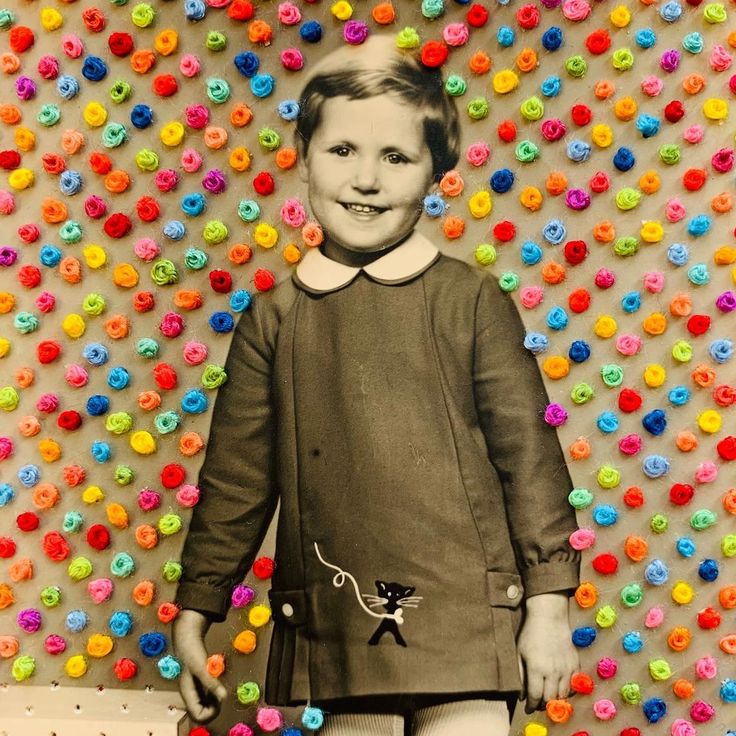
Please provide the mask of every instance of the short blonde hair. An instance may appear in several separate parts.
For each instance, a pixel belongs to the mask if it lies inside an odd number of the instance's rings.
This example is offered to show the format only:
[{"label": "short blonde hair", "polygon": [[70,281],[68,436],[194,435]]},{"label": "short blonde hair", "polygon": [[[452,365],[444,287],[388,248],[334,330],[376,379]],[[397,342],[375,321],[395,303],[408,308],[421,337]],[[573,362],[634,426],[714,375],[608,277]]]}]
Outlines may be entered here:
[{"label": "short blonde hair", "polygon": [[393,37],[376,35],[357,46],[346,45],[327,55],[316,64],[300,96],[300,109],[296,127],[297,145],[302,156],[306,156],[312,136],[320,124],[322,105],[327,99],[342,96],[352,99],[364,99],[386,94],[395,95],[424,114],[423,127],[425,140],[432,157],[434,179],[439,180],[445,172],[455,167],[459,157],[460,130],[457,110],[453,100],[445,92],[442,76],[438,70],[424,67],[411,52],[397,48]]}]

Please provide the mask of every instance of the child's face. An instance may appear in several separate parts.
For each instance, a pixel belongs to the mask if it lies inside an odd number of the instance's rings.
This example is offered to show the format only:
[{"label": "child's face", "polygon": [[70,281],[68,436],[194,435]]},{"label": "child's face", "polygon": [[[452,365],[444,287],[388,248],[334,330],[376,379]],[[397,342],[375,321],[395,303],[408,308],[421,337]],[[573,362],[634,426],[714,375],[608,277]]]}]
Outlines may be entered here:
[{"label": "child's face", "polygon": [[322,105],[320,122],[312,136],[306,158],[299,161],[302,179],[308,183],[308,196],[313,213],[332,241],[348,250],[362,252],[380,251],[400,241],[412,231],[422,211],[422,201],[433,181],[433,164],[431,154],[424,138],[422,117],[417,110],[393,95],[354,100],[344,97],[328,98]]}]

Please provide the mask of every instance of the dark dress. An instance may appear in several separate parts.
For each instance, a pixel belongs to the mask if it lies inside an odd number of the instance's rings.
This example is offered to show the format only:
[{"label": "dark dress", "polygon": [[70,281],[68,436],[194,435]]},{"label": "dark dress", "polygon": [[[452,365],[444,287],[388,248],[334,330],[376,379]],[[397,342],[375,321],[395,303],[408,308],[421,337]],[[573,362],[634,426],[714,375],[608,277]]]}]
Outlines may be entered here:
[{"label": "dark dress", "polygon": [[578,558],[566,540],[577,524],[566,498],[572,487],[555,432],[541,420],[548,399],[534,358],[522,348],[524,330],[513,302],[479,271],[444,255],[415,233],[424,257],[419,272],[399,273],[388,284],[371,277],[369,268],[323,291],[296,278],[257,298],[238,324],[226,365],[228,380],[218,393],[205,462],[200,477],[203,501],[195,507],[182,559],[184,570],[178,602],[222,621],[232,587],[243,579],[256,554],[279,498],[280,509],[271,597],[274,622],[266,690],[267,701],[281,705],[367,695],[514,692],[520,688],[515,642],[524,596],[573,589],[578,583]]}]

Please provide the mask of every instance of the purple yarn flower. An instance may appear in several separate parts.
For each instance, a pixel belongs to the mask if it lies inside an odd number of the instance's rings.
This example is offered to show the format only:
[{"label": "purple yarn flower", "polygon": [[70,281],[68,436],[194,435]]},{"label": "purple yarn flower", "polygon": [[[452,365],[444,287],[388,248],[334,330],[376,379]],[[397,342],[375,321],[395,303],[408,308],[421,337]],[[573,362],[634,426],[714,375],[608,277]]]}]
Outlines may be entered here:
[{"label": "purple yarn flower", "polygon": [[359,21],[349,20],[344,24],[343,32],[344,40],[348,43],[354,45],[362,44],[367,38],[369,34],[369,29],[366,23]]},{"label": "purple yarn flower", "polygon": [[250,604],[255,599],[255,591],[247,585],[240,584],[235,586],[231,594],[231,600],[233,608],[243,608]]},{"label": "purple yarn flower", "polygon": [[18,254],[16,249],[10,246],[0,246],[0,266],[9,267],[13,265],[16,262]]},{"label": "purple yarn flower", "polygon": [[586,191],[576,188],[569,188],[565,194],[565,200],[566,204],[569,208],[577,211],[586,209],[591,204],[591,197]]},{"label": "purple yarn flower", "polygon": [[546,407],[545,412],[544,419],[547,424],[554,427],[560,426],[566,422],[568,418],[568,414],[564,407],[556,403],[551,403]]},{"label": "purple yarn flower", "polygon": [[721,313],[729,313],[736,310],[736,294],[732,291],[729,290],[719,295],[716,300],[716,306]]},{"label": "purple yarn flower", "polygon": [[30,78],[26,76],[19,76],[15,82],[16,94],[20,100],[27,101],[35,97],[37,91],[37,87],[34,81]]},{"label": "purple yarn flower", "polygon": [[41,628],[42,620],[40,611],[36,609],[31,608],[29,609],[24,609],[18,613],[17,620],[18,625],[27,633],[35,633]]},{"label": "purple yarn flower", "polygon": [[227,187],[227,183],[224,175],[222,171],[218,169],[210,169],[204,176],[202,180],[202,186],[208,191],[214,194],[218,194],[224,191]]},{"label": "purple yarn flower", "polygon": [[669,73],[674,72],[679,66],[681,58],[681,55],[679,51],[675,49],[671,49],[662,53],[660,60],[660,65],[663,70]]}]

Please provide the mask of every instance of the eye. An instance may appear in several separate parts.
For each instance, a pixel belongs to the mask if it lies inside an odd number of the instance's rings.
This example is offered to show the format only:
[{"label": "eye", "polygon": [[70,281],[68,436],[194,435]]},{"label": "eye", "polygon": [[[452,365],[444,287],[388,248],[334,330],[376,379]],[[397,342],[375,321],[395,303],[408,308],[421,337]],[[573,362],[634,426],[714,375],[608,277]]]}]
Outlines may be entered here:
[{"label": "eye", "polygon": [[403,155],[397,152],[391,152],[386,155],[386,160],[391,164],[397,165],[398,164],[407,163],[408,159]]},{"label": "eye", "polygon": [[341,145],[335,147],[331,149],[331,153],[343,158],[349,156],[352,150],[347,146]]}]

